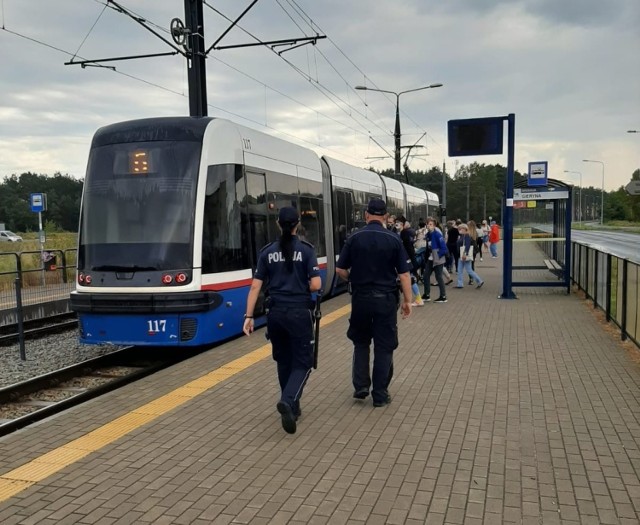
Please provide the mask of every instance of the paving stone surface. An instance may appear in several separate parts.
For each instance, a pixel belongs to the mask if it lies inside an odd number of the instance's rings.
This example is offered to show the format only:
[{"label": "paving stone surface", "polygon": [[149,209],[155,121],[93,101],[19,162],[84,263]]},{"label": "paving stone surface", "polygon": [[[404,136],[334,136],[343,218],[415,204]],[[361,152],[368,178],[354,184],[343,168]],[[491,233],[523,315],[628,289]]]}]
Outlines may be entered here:
[{"label": "paving stone surface", "polygon": [[[637,357],[597,320],[588,304],[575,294],[567,295],[561,290],[517,289],[518,300],[500,300],[502,259],[485,258],[475,269],[486,281],[484,288],[447,289],[449,302],[416,308],[409,319],[399,321],[400,346],[395,355],[395,376],[390,388],[392,404],[374,409],[369,401],[352,400],[350,343],[346,337],[348,314],[321,329],[320,367],[311,376],[302,402],[303,414],[295,436],[284,433],[275,407],[279,396],[274,361],[265,358],[179,407],[61,470],[0,504],[1,524],[264,523],[470,524],[474,523],[573,524],[640,524],[640,367]],[[0,479],[8,472],[266,343],[260,330],[193,359],[0,440]],[[348,295],[325,302],[325,313],[348,304]]]}]

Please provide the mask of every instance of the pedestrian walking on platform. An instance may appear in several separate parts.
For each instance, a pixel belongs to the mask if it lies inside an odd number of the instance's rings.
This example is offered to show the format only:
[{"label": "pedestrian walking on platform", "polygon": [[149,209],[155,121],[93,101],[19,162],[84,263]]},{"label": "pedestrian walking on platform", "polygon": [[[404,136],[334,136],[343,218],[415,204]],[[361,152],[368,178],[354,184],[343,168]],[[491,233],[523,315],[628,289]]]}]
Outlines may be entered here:
[{"label": "pedestrian walking on platform", "polygon": [[[471,268],[475,273],[475,260],[477,259],[479,251],[478,249],[479,233],[475,221],[469,220],[467,224],[468,228],[468,233],[471,239],[473,247],[473,254],[471,264]],[[473,280],[469,276],[469,285],[473,285]]]},{"label": "pedestrian walking on platform", "polygon": [[489,239],[490,227],[487,222],[486,220],[482,220],[481,230],[483,243],[484,243],[484,247],[488,250],[489,250]]},{"label": "pedestrian walking on platform", "polygon": [[472,240],[468,232],[468,228],[467,224],[463,223],[458,226],[458,228],[460,235],[458,241],[458,248],[460,256],[458,263],[457,276],[457,284],[456,288],[463,288],[463,271],[466,270],[471,281],[475,281],[477,284],[476,288],[480,288],[484,285],[484,281],[480,277],[472,268],[473,253],[475,248],[475,244]]},{"label": "pedestrian walking on platform", "polygon": [[321,289],[321,280],[314,246],[298,238],[296,233],[300,220],[297,210],[292,207],[284,207],[279,211],[278,224],[281,230],[281,239],[265,246],[259,253],[257,267],[249,292],[243,330],[248,336],[254,331],[254,309],[264,282],[267,282],[267,333],[272,345],[272,355],[276,363],[281,392],[281,397],[276,407],[281,416],[282,424],[285,431],[292,434],[296,432],[298,419],[301,414],[300,405],[303,389],[313,367],[313,303],[311,293]]},{"label": "pedestrian walking on platform", "polygon": [[495,221],[491,221],[491,223],[489,235],[490,251],[492,258],[497,258],[498,254],[497,250],[497,246],[500,240],[500,232],[499,227]]},{"label": "pedestrian walking on platform", "polygon": [[441,233],[436,227],[436,220],[430,217],[427,222],[429,251],[424,278],[424,294],[422,297],[424,301],[430,301],[431,272],[435,274],[440,294],[434,303],[441,304],[446,303],[447,301],[443,271],[445,265],[447,252],[447,246]]},{"label": "pedestrian walking on platform", "polygon": [[421,307],[425,305],[420,294],[418,285],[419,271],[419,265],[416,258],[414,246],[416,235],[415,231],[411,226],[404,216],[400,216],[396,221],[401,224],[400,236],[412,267],[411,272],[411,284],[413,296],[412,307]]},{"label": "pedestrian walking on platform", "polygon": [[[365,213],[367,225],[348,239],[340,254],[335,270],[341,278],[350,282],[352,297],[352,308],[347,335],[354,345],[352,379],[355,399],[365,399],[371,391],[374,407],[382,407],[390,403],[391,399],[388,390],[393,368],[393,352],[398,347],[397,312],[399,299],[398,278],[402,290],[403,300],[401,307],[402,318],[407,318],[411,313],[412,294],[410,273],[411,264],[399,236],[387,230],[385,226],[387,211],[385,202],[380,199],[371,199]],[[370,346],[372,339],[374,346],[373,374],[370,374]]]},{"label": "pedestrian walking on platform", "polygon": [[449,255],[447,263],[447,269],[450,274],[457,270],[459,255],[457,248],[457,243],[459,236],[458,226],[455,221],[452,220],[448,222],[448,226],[446,234],[446,242]]}]

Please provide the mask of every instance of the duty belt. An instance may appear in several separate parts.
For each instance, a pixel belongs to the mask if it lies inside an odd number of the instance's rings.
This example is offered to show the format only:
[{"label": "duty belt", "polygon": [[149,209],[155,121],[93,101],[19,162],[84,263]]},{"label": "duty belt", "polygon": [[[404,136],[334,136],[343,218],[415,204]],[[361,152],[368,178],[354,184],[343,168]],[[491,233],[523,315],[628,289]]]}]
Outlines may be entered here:
[{"label": "duty belt", "polygon": [[371,289],[355,290],[354,295],[365,297],[380,298],[387,297],[388,295],[396,293],[395,291],[388,291]]}]

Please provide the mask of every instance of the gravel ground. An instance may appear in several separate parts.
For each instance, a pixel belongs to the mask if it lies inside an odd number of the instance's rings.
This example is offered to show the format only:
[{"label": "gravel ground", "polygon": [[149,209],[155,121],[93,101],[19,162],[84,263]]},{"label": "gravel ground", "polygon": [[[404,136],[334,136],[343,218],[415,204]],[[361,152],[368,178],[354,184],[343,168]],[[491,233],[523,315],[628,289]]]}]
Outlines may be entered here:
[{"label": "gravel ground", "polygon": [[20,359],[20,352],[18,344],[0,347],[0,388],[4,387],[78,363],[116,350],[121,347],[110,345],[85,345],[78,343],[77,329],[68,332],[25,341],[26,362]]}]

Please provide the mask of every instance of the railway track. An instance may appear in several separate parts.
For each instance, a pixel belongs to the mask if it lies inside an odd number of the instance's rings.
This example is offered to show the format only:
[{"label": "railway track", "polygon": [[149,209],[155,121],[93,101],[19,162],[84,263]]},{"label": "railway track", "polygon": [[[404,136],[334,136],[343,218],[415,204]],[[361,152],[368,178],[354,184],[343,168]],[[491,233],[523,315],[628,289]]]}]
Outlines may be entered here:
[{"label": "railway track", "polygon": [[[61,332],[75,328],[78,326],[77,314],[73,313],[67,313],[36,320],[25,322],[23,326],[23,332],[25,339],[31,339],[42,336]],[[0,346],[4,346],[13,344],[19,340],[19,329],[17,323],[0,327]]]},{"label": "railway track", "polygon": [[147,376],[187,358],[194,354],[175,353],[175,349],[166,351],[156,348],[127,347],[115,352],[102,356],[4,388],[0,389],[0,437],[40,420]]}]

